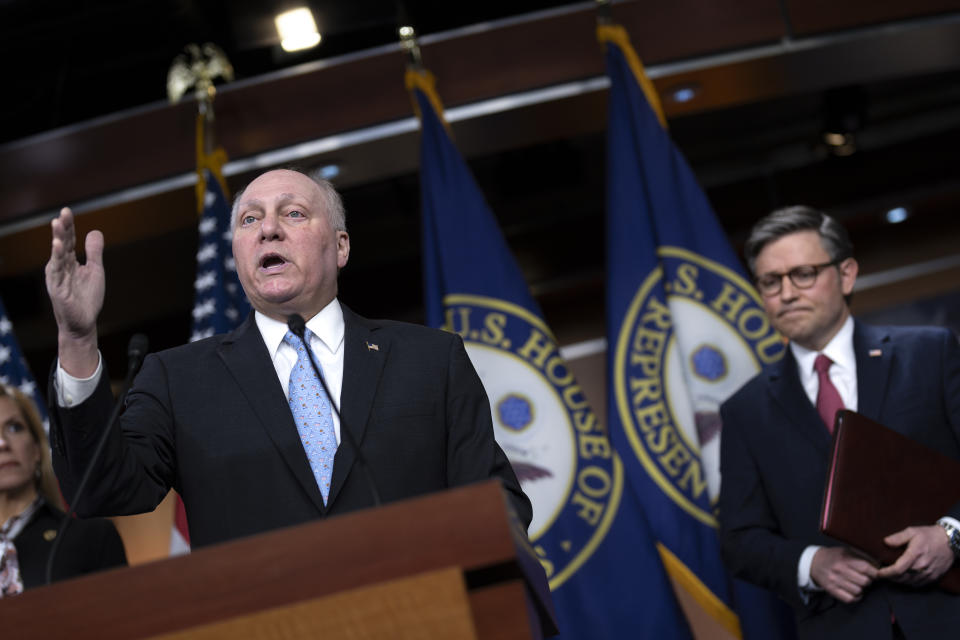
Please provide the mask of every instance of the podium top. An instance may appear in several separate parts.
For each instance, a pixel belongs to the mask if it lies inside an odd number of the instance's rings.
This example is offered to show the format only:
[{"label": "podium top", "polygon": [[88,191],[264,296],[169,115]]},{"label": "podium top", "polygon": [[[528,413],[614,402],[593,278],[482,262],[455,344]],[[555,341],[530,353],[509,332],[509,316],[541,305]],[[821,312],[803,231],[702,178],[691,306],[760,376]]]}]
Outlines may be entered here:
[{"label": "podium top", "polygon": [[134,567],[106,571],[31,590],[13,598],[0,600],[0,615],[5,629],[17,629],[17,638],[51,638],[69,633],[71,638],[126,639],[144,638],[445,567],[457,566],[465,572],[469,585],[471,572],[477,572],[485,582],[524,577],[542,628],[550,635],[556,628],[545,577],[498,481],[490,481],[203,548],[191,554]]}]

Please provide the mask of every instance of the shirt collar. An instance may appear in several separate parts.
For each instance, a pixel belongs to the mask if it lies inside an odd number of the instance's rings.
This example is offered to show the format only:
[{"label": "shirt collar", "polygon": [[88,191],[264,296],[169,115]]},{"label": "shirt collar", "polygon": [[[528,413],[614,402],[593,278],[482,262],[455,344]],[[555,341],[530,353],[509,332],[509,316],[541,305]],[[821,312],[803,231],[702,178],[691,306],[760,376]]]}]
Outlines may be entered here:
[{"label": "shirt collar", "polygon": [[0,540],[13,540],[32,518],[34,513],[43,505],[45,501],[39,494],[29,506],[19,514],[11,517],[5,522],[0,524]]},{"label": "shirt collar", "polygon": [[821,351],[812,351],[793,342],[789,344],[801,372],[808,373],[812,372],[814,361],[819,353],[828,356],[833,363],[843,369],[854,372],[856,364],[853,342],[854,322],[852,316],[848,315],[844,323],[835,335]]},{"label": "shirt collar", "polygon": [[[342,308],[335,297],[331,302],[318,313],[306,322],[307,327],[327,348],[332,353],[337,353],[342,346],[344,335],[344,322]],[[284,337],[288,330],[287,325],[256,311],[255,316],[256,323],[271,357],[275,357]]]}]

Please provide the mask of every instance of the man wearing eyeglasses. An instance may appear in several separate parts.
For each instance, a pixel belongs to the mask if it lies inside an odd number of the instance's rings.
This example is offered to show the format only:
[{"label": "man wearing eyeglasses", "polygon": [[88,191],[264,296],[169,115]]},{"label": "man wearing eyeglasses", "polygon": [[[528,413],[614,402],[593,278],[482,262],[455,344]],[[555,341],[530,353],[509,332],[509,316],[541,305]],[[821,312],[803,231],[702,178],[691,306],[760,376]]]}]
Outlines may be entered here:
[{"label": "man wearing eyeglasses", "polygon": [[855,410],[953,458],[960,459],[960,348],[955,337],[946,329],[875,327],[853,320],[848,306],[859,269],[846,230],[830,216],[807,207],[791,207],[773,212],[755,224],[744,251],[770,322],[790,341],[784,359],[746,384],[722,406],[720,521],[724,560],[735,575],[776,592],[795,608],[800,638],[923,638],[954,637],[960,630],[960,599],[937,588],[934,583],[958,558],[960,503],[936,523],[912,527],[888,536],[885,543],[905,549],[895,563],[882,569],[818,531],[818,521],[831,444],[833,418],[840,407]]}]

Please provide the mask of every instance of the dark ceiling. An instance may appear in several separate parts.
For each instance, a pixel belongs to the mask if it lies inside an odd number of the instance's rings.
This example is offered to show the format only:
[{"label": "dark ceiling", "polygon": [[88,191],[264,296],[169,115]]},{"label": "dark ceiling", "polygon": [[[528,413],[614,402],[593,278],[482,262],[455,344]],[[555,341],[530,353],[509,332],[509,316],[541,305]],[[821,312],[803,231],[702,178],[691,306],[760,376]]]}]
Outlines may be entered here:
[{"label": "dark ceiling", "polygon": [[[238,78],[217,93],[217,134],[231,159],[227,181],[236,190],[260,168],[293,161],[306,167],[334,163],[342,168],[337,183],[345,195],[353,250],[341,280],[341,299],[363,314],[422,321],[416,130],[402,83],[404,59],[396,44],[397,15],[405,11],[421,33],[425,65],[437,74],[439,91],[448,107],[479,109],[451,118],[455,134],[561,344],[602,334],[605,92],[602,55],[592,35],[593,3],[521,2],[311,2],[325,39],[318,49],[296,56],[282,55],[271,28],[275,2],[159,0],[75,2],[0,0],[0,47],[7,61],[0,142],[0,292],[34,373],[44,376],[55,348],[55,330],[41,283],[49,239],[44,224],[60,205],[76,207],[80,229],[103,228],[107,237],[108,295],[100,326],[106,358],[119,360],[130,333],[144,330],[155,349],[185,342],[189,334],[196,235],[191,175],[195,102],[165,105],[166,70],[187,43],[215,42],[227,52]],[[835,212],[849,224],[867,274],[957,255],[960,195],[960,0],[829,2],[825,0],[677,0],[672,3],[621,2],[613,6],[614,17],[627,27],[664,100],[672,136],[696,172],[733,243],[739,245],[753,219],[776,206],[803,202]],[[837,128],[853,134],[854,153],[839,157],[824,143],[823,132]],[[896,227],[885,222],[884,212],[901,205],[912,215]],[[689,104],[671,100],[676,88],[697,89]],[[493,102],[503,96],[527,98],[502,108]]]},{"label": "dark ceiling", "polygon": [[[547,8],[575,4],[570,0],[543,0],[463,2],[426,2],[415,0],[355,0],[296,2],[281,0],[0,0],[0,53],[5,61],[5,99],[0,106],[0,143],[166,99],[166,77],[172,61],[190,43],[214,42],[226,52],[240,81],[313,60],[329,58],[395,42],[400,15],[408,16],[424,35]],[[291,54],[281,51],[273,22],[274,14],[282,7],[311,5],[324,38],[321,46],[307,52]]]}]

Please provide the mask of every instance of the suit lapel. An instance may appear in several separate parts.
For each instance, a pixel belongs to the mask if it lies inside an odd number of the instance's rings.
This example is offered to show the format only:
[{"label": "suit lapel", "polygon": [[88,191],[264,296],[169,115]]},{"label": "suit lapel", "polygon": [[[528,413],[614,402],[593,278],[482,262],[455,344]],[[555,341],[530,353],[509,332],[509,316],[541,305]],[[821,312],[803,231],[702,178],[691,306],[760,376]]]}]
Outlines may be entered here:
[{"label": "suit lapel", "polygon": [[798,365],[789,347],[784,357],[770,369],[767,377],[770,393],[788,418],[791,425],[801,433],[826,455],[830,453],[831,437],[814,406],[809,400],[802,386],[797,369]]},{"label": "suit lapel", "polygon": [[[340,406],[341,420],[341,431],[348,430],[357,446],[362,445],[373,402],[390,347],[389,341],[385,333],[378,330],[379,326],[374,322],[361,317],[342,305],[345,323],[343,380]],[[328,505],[333,503],[344,484],[356,459],[355,451],[349,439],[342,432],[341,439],[335,458]]]},{"label": "suit lapel", "polygon": [[854,346],[857,368],[857,412],[879,422],[890,373],[894,346],[889,333],[883,330],[856,322],[854,330]]},{"label": "suit lapel", "polygon": [[218,349],[218,354],[236,381],[253,412],[270,437],[293,474],[321,513],[324,509],[322,497],[310,467],[287,401],[274,372],[273,363],[251,313],[239,328],[225,337]]}]

